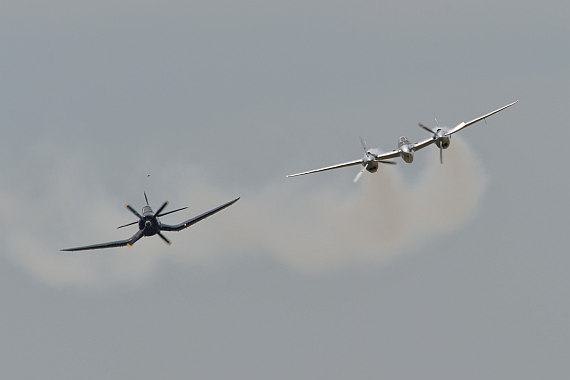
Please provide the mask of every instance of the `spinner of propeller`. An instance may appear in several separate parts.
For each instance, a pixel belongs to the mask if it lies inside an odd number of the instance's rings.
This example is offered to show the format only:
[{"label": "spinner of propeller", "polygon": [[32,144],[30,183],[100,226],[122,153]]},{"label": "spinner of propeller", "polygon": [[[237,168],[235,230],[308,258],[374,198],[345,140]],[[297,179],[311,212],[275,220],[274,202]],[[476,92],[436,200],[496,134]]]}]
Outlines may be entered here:
[{"label": "spinner of propeller", "polygon": [[396,162],[390,161],[377,160],[377,156],[368,149],[366,142],[361,136],[360,138],[361,145],[364,151],[364,155],[362,160],[362,164],[363,168],[357,173],[353,181],[355,183],[359,181],[365,170],[367,170],[369,165],[373,163],[378,163],[394,165]]},{"label": "spinner of propeller", "polygon": [[[154,214],[150,215],[145,215],[144,217],[139,213],[131,206],[128,203],[124,206],[131,211],[139,220],[134,222],[119,226],[118,229],[121,228],[137,224],[141,225],[140,229],[145,228],[149,228],[153,226],[153,222],[156,218],[160,217],[183,210],[189,208],[187,207],[180,208],[168,212],[162,213],[162,212],[168,204],[170,202],[165,201],[161,206]],[[168,244],[171,244],[170,240],[164,236],[158,228],[155,232],[160,237]],[[149,206],[148,199],[145,192],[144,196],[147,206]]]},{"label": "spinner of propeller", "polygon": [[[449,145],[449,141],[451,136],[446,135],[445,131],[441,127],[434,130],[428,127],[421,123],[418,123],[419,126],[425,130],[433,134],[433,138],[435,142],[439,149],[440,159],[440,163],[443,164],[443,149]],[[445,140],[447,142],[445,145]]]}]

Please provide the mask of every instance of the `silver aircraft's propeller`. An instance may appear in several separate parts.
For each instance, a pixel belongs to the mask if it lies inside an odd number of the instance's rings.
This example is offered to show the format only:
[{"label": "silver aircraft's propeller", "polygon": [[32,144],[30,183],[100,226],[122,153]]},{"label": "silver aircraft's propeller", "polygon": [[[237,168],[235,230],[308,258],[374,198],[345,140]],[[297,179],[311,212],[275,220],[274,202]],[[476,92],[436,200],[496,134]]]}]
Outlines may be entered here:
[{"label": "silver aircraft's propeller", "polygon": [[353,181],[353,183],[354,183],[358,182],[370,162],[374,160],[374,157],[371,157],[371,154],[369,153],[367,145],[365,140],[361,137],[360,138],[359,136],[361,145],[364,151],[364,154],[362,162],[363,167],[356,175]]},{"label": "silver aircraft's propeller", "polygon": [[[364,155],[362,161],[363,168],[357,173],[353,181],[353,183],[355,183],[359,181],[364,172],[367,168],[369,164],[369,163],[374,162],[376,158],[374,154],[369,151],[365,140],[361,137],[360,136],[360,141],[363,149],[364,151]],[[375,161],[378,162],[378,163],[394,165],[395,163],[396,162],[390,161]]]},{"label": "silver aircraft's propeller", "polygon": [[365,140],[361,137],[360,136],[360,141],[364,151],[367,152],[368,152],[367,144],[366,144]]},{"label": "silver aircraft's propeller", "polygon": [[421,123],[418,123],[419,126],[429,132],[435,135],[437,135],[437,133],[430,128]]},{"label": "silver aircraft's propeller", "polygon": [[358,182],[360,178],[366,169],[366,167],[363,167],[357,174],[354,179],[353,182],[354,183]]},{"label": "silver aircraft's propeller", "polygon": [[[440,164],[443,164],[443,149],[441,144],[441,140],[443,137],[443,131],[439,129],[435,131],[421,123],[418,123],[419,126],[429,132],[433,134],[433,139],[437,141],[438,140],[440,141],[439,146],[440,160]],[[438,133],[440,131],[442,131],[442,132]],[[436,121],[437,123],[437,118]]]}]

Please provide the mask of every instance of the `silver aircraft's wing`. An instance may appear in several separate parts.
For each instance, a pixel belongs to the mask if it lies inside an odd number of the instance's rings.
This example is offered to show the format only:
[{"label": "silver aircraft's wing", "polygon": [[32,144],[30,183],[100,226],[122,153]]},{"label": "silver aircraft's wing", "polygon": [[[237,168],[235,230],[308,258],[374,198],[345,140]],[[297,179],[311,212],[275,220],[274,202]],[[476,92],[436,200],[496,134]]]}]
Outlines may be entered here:
[{"label": "silver aircraft's wing", "polygon": [[143,231],[139,230],[138,232],[129,239],[111,242],[91,245],[73,248],[65,249],[61,249],[61,251],[75,251],[92,250],[96,249],[109,248],[127,246],[131,246],[143,236]]},{"label": "silver aircraft's wing", "polygon": [[161,227],[161,231],[179,231],[184,229],[212,215],[232,205],[240,199],[240,197],[235,199],[222,205],[201,214],[182,223],[176,225],[172,225],[162,224]]},{"label": "silver aircraft's wing", "polygon": [[375,157],[374,161],[381,161],[399,157],[400,155],[400,150],[393,150],[393,151],[377,155]]},{"label": "silver aircraft's wing", "polygon": [[437,140],[432,137],[417,143],[413,145],[413,150],[416,151],[417,151],[425,147],[430,145],[436,141]]},{"label": "silver aircraft's wing", "polygon": [[505,109],[519,102],[518,101],[517,99],[516,101],[506,105],[498,109],[472,120],[468,122],[463,122],[459,124],[447,132],[446,135],[448,136],[461,130],[488,117]]},{"label": "silver aircraft's wing", "polygon": [[359,159],[360,160],[356,160],[348,162],[330,166],[318,169],[308,171],[299,173],[286,175],[286,177],[292,177],[304,175],[313,173],[318,172],[330,170],[340,168],[357,165],[362,164],[363,160]]}]

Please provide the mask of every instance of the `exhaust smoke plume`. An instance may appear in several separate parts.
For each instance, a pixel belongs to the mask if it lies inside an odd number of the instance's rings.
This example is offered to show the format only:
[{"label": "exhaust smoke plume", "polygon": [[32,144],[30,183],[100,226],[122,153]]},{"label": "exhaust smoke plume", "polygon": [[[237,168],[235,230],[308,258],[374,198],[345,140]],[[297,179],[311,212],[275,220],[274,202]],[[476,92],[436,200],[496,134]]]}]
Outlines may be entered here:
[{"label": "exhaust smoke plume", "polygon": [[[176,192],[176,198],[189,201],[190,209],[164,218],[167,223],[186,219],[240,195],[242,199],[230,208],[182,232],[168,234],[174,244],[168,248],[158,237],[143,238],[133,247],[77,253],[61,253],[59,248],[123,239],[135,233],[137,227],[115,230],[116,226],[128,222],[131,215],[120,207],[126,201],[143,205],[142,192],[130,195],[131,199],[118,199],[94,179],[82,176],[92,164],[78,157],[51,170],[47,167],[30,168],[42,189],[22,189],[18,181],[23,180],[21,172],[12,174],[11,185],[4,189],[0,199],[4,215],[2,245],[6,249],[3,253],[35,277],[50,284],[91,287],[123,283],[136,284],[148,278],[159,263],[168,262],[180,265],[204,264],[248,254],[267,255],[288,266],[308,274],[336,270],[346,265],[379,263],[413,247],[420,242],[436,242],[437,236],[450,233],[474,214],[484,189],[485,178],[469,148],[460,138],[454,138],[452,145],[445,153],[445,164],[441,166],[435,150],[427,149],[417,154],[417,158],[429,161],[424,173],[413,185],[406,183],[399,172],[409,169],[403,162],[395,167],[383,167],[377,174],[364,176],[351,193],[343,194],[331,187],[299,192],[292,180],[279,181],[251,194],[228,193],[200,181],[200,175],[191,168],[169,169],[187,171],[172,177],[186,179],[167,188]],[[151,204],[156,208],[164,201],[151,192],[149,196]],[[171,203],[175,208],[188,205]]]}]

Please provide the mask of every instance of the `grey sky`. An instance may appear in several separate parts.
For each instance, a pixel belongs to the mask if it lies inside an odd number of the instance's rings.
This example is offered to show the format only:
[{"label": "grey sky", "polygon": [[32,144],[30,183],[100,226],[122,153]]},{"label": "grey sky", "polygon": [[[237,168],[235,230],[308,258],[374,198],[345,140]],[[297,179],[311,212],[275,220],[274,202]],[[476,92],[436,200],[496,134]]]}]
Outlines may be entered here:
[{"label": "grey sky", "polygon": [[[138,1],[0,1],[0,95],[2,122],[0,207],[3,212],[0,263],[0,378],[238,378],[251,379],[568,378],[570,348],[568,228],[567,109],[570,99],[570,9],[566,2],[412,2],[398,5],[367,1],[230,2]],[[414,142],[427,136],[416,123],[454,125],[518,99],[520,103],[455,136],[440,167],[436,149],[421,150],[412,166],[401,162],[353,185],[355,168],[286,180],[284,174],[354,159],[362,153],[357,136],[384,150],[392,149],[402,134]],[[123,203],[141,207],[145,190],[155,208],[168,199],[172,208],[190,205],[189,211],[167,217],[175,222],[241,195],[238,204],[184,232],[168,234],[174,244],[170,248],[157,238],[142,239],[134,248],[79,255],[60,254],[57,249],[121,238],[132,232],[114,228],[132,220]]]}]

